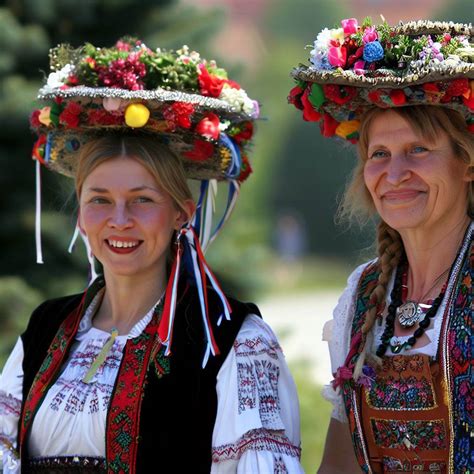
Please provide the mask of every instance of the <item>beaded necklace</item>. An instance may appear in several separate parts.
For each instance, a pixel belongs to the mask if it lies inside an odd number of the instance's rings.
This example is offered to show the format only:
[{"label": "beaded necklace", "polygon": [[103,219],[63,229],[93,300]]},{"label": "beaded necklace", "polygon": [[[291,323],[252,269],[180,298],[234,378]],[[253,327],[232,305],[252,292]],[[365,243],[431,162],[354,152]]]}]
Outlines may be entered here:
[{"label": "beaded necklace", "polygon": [[[406,271],[407,263],[405,262],[397,267],[394,284],[391,294],[391,301],[388,309],[388,313],[386,319],[386,325],[381,338],[381,342],[376,351],[378,357],[384,356],[394,334],[395,322],[397,314],[397,309],[403,304],[403,279]],[[439,295],[434,300],[431,306],[423,318],[418,322],[418,327],[410,338],[405,343],[397,345],[393,352],[398,353],[413,346],[418,338],[422,336],[430,324],[431,319],[435,316],[444,297],[448,283],[445,283]]]}]

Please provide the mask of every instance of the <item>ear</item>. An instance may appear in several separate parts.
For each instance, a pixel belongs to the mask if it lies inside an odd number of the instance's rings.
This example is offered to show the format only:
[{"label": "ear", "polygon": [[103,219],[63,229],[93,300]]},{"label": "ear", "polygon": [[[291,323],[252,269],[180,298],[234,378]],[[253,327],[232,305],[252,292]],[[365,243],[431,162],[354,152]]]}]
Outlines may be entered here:
[{"label": "ear", "polygon": [[184,202],[184,206],[185,210],[180,208],[178,211],[178,213],[175,224],[175,229],[178,230],[187,222],[191,219],[195,212],[196,206],[193,200],[189,199]]},{"label": "ear", "polygon": [[474,167],[473,165],[469,165],[467,169],[464,177],[464,181],[469,182],[473,182],[474,180]]}]

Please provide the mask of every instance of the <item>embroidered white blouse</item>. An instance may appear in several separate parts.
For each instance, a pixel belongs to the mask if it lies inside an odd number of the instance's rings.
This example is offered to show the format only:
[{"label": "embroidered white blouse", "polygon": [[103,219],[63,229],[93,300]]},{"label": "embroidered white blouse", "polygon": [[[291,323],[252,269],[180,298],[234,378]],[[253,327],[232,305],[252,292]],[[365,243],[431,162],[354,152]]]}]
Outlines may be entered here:
[{"label": "embroidered white blouse", "polygon": [[[275,335],[263,319],[250,314],[244,321],[231,350],[218,373],[217,383],[218,407],[212,442],[212,474],[243,473],[272,473],[276,472],[303,473],[299,460],[300,452],[299,408],[295,385]],[[108,339],[110,334],[92,326],[91,321],[98,296],[84,313],[69,358],[55,384],[50,388],[34,419],[29,440],[29,450],[32,457],[68,456],[92,456],[105,457],[105,425],[108,405],[127,339],[137,337],[151,320],[153,308],[133,328],[128,335],[117,336],[106,358],[88,385],[82,381],[86,373]],[[0,377],[0,462],[3,456],[3,473],[20,473],[20,463],[11,447],[15,449],[21,405],[23,375],[22,370],[23,348],[19,337]]]}]

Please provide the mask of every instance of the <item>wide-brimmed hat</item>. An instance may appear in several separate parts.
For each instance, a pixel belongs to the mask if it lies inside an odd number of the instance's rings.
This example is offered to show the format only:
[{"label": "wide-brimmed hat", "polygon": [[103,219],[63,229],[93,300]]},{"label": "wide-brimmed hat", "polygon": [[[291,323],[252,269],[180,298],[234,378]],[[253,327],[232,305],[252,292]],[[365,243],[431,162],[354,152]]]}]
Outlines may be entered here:
[{"label": "wide-brimmed hat", "polygon": [[355,18],[341,20],[341,28],[323,29],[318,35],[310,54],[310,65],[299,65],[291,73],[298,85],[290,91],[289,102],[303,111],[303,120],[319,122],[322,134],[327,137],[337,136],[355,143],[358,139],[359,119],[369,109],[375,107],[385,108],[425,104],[446,106],[458,110],[465,118],[469,129],[474,132],[474,49],[473,45],[474,29],[472,25],[447,22],[415,21],[393,27],[384,22],[379,25],[373,25],[369,17],[360,26]]},{"label": "wide-brimmed hat", "polygon": [[253,131],[253,124],[259,113],[258,103],[250,99],[244,90],[235,82],[229,79],[226,72],[213,61],[207,61],[186,46],[176,51],[147,48],[140,40],[125,37],[110,48],[98,48],[90,44],[75,49],[68,45],[60,45],[50,51],[51,71],[44,86],[39,91],[41,106],[33,111],[29,122],[39,137],[34,147],[33,157],[54,170],[73,177],[78,155],[83,144],[106,131],[151,134],[171,148],[182,160],[187,176],[196,179],[245,179],[251,169],[246,155]]}]

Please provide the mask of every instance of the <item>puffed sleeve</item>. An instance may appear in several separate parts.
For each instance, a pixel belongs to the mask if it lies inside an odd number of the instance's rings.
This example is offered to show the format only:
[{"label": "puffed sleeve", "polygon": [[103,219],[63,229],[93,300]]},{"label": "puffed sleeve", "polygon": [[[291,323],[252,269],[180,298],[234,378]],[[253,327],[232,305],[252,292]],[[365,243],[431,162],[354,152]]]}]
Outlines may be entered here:
[{"label": "puffed sleeve", "polygon": [[23,357],[23,346],[21,338],[19,338],[5,365],[2,373],[0,376],[0,460],[3,466],[3,473],[15,474],[20,472],[20,463],[17,451],[17,444],[18,424],[20,415],[21,407],[23,383],[23,371],[22,367]]},{"label": "puffed sleeve", "polygon": [[220,370],[217,379],[218,410],[213,434],[212,463],[211,474],[248,473],[304,473],[300,463],[300,430],[298,398],[295,385],[276,337],[268,325],[255,315],[248,315],[238,334],[233,347]]},{"label": "puffed sleeve", "polygon": [[[355,296],[359,280],[363,271],[366,267],[368,263],[364,263],[356,268],[351,274],[348,279],[346,288],[340,297],[336,306],[333,312],[333,319],[326,322],[323,331],[323,340],[328,342],[331,362],[331,370],[334,375],[338,368],[343,366],[350,347],[350,336],[355,307]],[[323,389],[323,397],[334,405],[331,417],[343,422],[347,422],[347,419],[343,402],[342,395],[338,389],[335,391],[331,385],[326,385]]]}]

